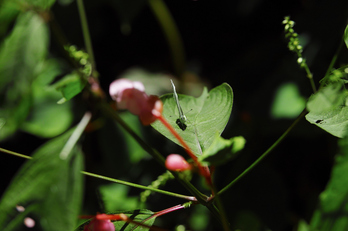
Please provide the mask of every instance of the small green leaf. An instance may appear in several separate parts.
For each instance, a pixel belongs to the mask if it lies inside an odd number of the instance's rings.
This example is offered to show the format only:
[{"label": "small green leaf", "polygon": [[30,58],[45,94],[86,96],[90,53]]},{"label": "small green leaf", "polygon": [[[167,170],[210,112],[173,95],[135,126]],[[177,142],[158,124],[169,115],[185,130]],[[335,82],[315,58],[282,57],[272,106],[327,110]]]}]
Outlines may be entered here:
[{"label": "small green leaf", "polygon": [[243,149],[246,142],[246,140],[241,136],[234,137],[229,139],[229,140],[224,139],[219,135],[217,134],[213,142],[209,148],[205,150],[201,156],[199,156],[199,161],[202,162],[206,163],[209,165],[219,165],[223,164],[232,159],[235,158],[238,153]]},{"label": "small green leaf", "polygon": [[[203,151],[209,147],[213,141],[216,133],[221,134],[223,131],[229,119],[231,113],[233,101],[233,93],[231,87],[225,83],[213,89],[208,93],[206,89],[204,89],[202,95],[198,98],[178,94],[180,104],[184,113],[187,118],[187,128],[183,131],[176,122],[179,117],[178,109],[172,93],[161,96],[161,99],[163,103],[163,113],[161,113],[187,143],[196,156],[202,155]],[[180,145],[176,138],[158,121],[155,121],[152,125],[155,129],[172,141]]]},{"label": "small green leaf", "polygon": [[[26,162],[14,178],[1,199],[0,204],[0,230],[4,230],[8,231],[15,230],[24,230],[23,220],[24,216],[32,218],[36,221],[35,230],[49,230],[53,231],[68,230],[73,230],[75,226],[80,209],[82,200],[82,192],[83,184],[81,171],[83,166],[82,156],[80,150],[75,148],[66,160],[61,159],[59,155],[72,132],[68,132],[63,135],[48,142],[41,147],[32,155],[32,159]],[[16,205],[24,206],[25,210],[22,214],[16,210]]]},{"label": "small green leaf", "polygon": [[335,159],[335,163],[332,171],[330,180],[325,189],[320,195],[320,201],[316,211],[315,211],[310,224],[311,230],[329,231],[333,231],[348,230],[348,219],[347,215],[348,211],[348,177],[347,179],[348,171],[348,138],[346,135],[344,139],[339,140],[340,152],[336,155]]},{"label": "small green leaf", "polygon": [[305,99],[300,94],[298,88],[295,84],[291,83],[288,83],[283,85],[277,90],[274,102],[273,103],[271,111],[273,117],[278,119],[281,118],[296,118],[302,111],[305,107],[306,103]]},{"label": "small green leaf", "polygon": [[307,108],[309,112],[306,116],[306,119],[311,123],[316,125],[331,134],[338,137],[342,137],[346,134],[347,130],[348,120],[348,108],[346,102],[347,92],[343,87],[342,83],[338,82],[328,85],[315,94],[311,96],[307,104]]},{"label": "small green leaf", "polygon": [[348,49],[348,25],[347,25],[344,32],[344,41]]},{"label": "small green leaf", "polygon": [[64,98],[59,101],[60,104],[65,102],[71,99],[82,91],[85,86],[86,82],[85,80],[81,79],[80,75],[78,73],[74,72],[65,76],[65,77],[54,85],[57,90],[61,92]]},{"label": "small green leaf", "polygon": [[137,208],[138,204],[138,197],[132,196],[128,196],[129,187],[124,185],[116,184],[109,184],[107,185],[103,185],[99,187],[100,194],[106,211],[107,212],[115,211],[120,210],[129,210]]}]

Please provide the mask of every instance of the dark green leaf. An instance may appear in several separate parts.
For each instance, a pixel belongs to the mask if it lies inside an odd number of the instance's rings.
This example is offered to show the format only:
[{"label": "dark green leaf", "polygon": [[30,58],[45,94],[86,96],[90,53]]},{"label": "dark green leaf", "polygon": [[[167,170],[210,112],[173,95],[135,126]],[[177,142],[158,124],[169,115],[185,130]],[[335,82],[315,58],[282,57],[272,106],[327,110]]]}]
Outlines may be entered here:
[{"label": "dark green leaf", "polygon": [[[205,88],[203,92],[199,98],[183,95],[178,95],[182,109],[187,118],[187,128],[183,131],[176,122],[179,117],[177,106],[173,97],[173,94],[167,94],[160,97],[163,103],[163,115],[168,121],[184,139],[197,157],[201,155],[205,149],[209,147],[213,141],[216,133],[221,134],[223,131],[229,119],[231,113],[233,101],[233,93],[231,87],[225,83],[213,89],[208,93]],[[172,141],[180,145],[176,138],[158,121],[157,121],[151,125],[158,131]]]},{"label": "dark green leaf", "polygon": [[[69,132],[45,144],[36,151],[32,157],[33,159],[27,161],[14,178],[10,185],[4,193],[0,203],[0,230],[23,230],[23,216],[33,218],[36,222],[37,230],[48,230],[52,231],[69,230],[73,230],[79,213],[82,200],[82,175],[80,172],[83,166],[81,152],[76,148],[72,151],[67,159],[61,159],[59,155],[72,132]],[[25,210],[23,213],[16,211],[16,205],[24,206]]]},{"label": "dark green leaf", "polygon": [[136,209],[138,205],[138,197],[133,196],[129,196],[127,195],[130,188],[130,187],[124,185],[116,184],[109,184],[107,185],[103,185],[99,187],[100,194],[103,201],[103,204],[107,212],[119,210],[125,210]]},{"label": "dark green leaf", "polygon": [[205,150],[201,156],[199,156],[199,161],[202,162],[206,163],[209,165],[219,165],[223,164],[232,159],[235,158],[238,153],[243,149],[246,142],[244,138],[241,136],[231,138],[228,140],[224,139],[219,135],[217,133],[214,140],[209,148]]},{"label": "dark green leaf", "polygon": [[62,80],[55,84],[56,89],[61,92],[64,98],[59,101],[60,104],[65,102],[71,99],[82,91],[85,86],[86,82],[86,81],[82,79],[78,73],[74,72],[65,76]]},{"label": "dark green leaf", "polygon": [[348,138],[347,136],[343,139],[339,140],[340,152],[336,155],[335,160],[335,164],[332,171],[330,180],[324,192],[320,193],[320,200],[319,205],[313,216],[310,224],[311,230],[330,231],[335,231],[348,230],[348,219],[347,215],[348,211],[348,177],[347,179],[348,171]]},{"label": "dark green leaf", "polygon": [[31,104],[32,95],[31,94],[31,86],[32,82],[37,75],[38,66],[40,66],[44,60],[47,52],[48,44],[48,29],[41,17],[32,12],[26,12],[18,16],[16,23],[12,32],[5,40],[0,49],[0,103],[0,122],[3,126],[0,125],[0,141],[12,134],[25,119],[27,117]]},{"label": "dark green leaf", "polygon": [[330,84],[319,91],[315,94],[311,96],[307,104],[307,108],[309,112],[306,116],[306,119],[311,123],[316,125],[331,134],[338,137],[342,137],[347,132],[348,118],[348,108],[346,102],[346,96],[347,98],[346,90],[344,90],[342,83],[338,82]]}]

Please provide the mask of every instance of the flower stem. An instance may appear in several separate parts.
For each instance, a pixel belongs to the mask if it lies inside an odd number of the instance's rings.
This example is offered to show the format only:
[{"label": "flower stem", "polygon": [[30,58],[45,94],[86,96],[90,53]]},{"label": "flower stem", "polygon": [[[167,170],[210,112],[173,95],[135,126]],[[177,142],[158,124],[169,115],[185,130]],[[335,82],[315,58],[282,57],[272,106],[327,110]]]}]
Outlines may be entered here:
[{"label": "flower stem", "polygon": [[243,177],[259,164],[267,155],[277,147],[280,143],[289,133],[302,118],[307,112],[307,110],[305,108],[300,115],[297,118],[290,126],[268,149],[254,162],[237,177],[226,186],[217,193],[217,195],[220,195],[225,192],[236,183]]}]

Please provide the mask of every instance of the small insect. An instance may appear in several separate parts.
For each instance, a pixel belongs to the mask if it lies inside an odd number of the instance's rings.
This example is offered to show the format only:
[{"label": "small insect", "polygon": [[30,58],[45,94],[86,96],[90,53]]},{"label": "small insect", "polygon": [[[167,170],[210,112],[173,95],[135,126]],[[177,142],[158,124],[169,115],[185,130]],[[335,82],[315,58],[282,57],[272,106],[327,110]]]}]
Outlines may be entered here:
[{"label": "small insect", "polygon": [[323,123],[323,120],[318,120],[314,123],[321,124]]},{"label": "small insect", "polygon": [[176,92],[175,86],[172,80],[170,80],[173,88],[173,95],[175,102],[176,102],[179,114],[179,118],[176,121],[176,123],[179,127],[181,129],[184,131],[186,130],[187,126],[185,123],[187,122],[187,119],[183,112],[179,102],[178,96]]}]

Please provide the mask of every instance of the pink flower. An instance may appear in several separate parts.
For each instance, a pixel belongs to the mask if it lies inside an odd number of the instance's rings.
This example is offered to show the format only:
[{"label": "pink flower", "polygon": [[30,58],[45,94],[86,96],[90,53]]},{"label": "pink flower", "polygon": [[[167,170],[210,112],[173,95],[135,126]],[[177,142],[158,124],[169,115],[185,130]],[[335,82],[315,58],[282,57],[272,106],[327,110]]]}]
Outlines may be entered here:
[{"label": "pink flower", "polygon": [[168,170],[175,171],[182,171],[189,170],[191,169],[191,165],[180,155],[176,154],[171,154],[166,158],[165,165]]},{"label": "pink flower", "polygon": [[145,88],[141,82],[133,81],[126,79],[119,79],[114,81],[110,84],[109,91],[110,95],[116,102],[118,109],[127,109],[133,114],[138,115],[143,125],[148,125],[155,121],[158,118],[153,114],[153,110],[154,110],[160,113],[162,112],[162,103],[157,96],[152,95],[148,95],[144,92]]},{"label": "pink flower", "polygon": [[[115,231],[115,229],[114,225],[111,221],[110,218],[112,218],[112,215],[102,214],[96,214],[98,215],[94,216],[92,220],[86,225],[85,226],[83,231]],[[117,219],[119,215],[115,215],[115,219]]]}]

